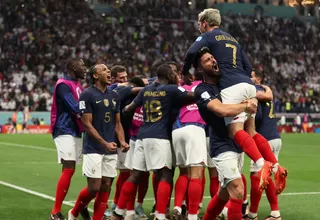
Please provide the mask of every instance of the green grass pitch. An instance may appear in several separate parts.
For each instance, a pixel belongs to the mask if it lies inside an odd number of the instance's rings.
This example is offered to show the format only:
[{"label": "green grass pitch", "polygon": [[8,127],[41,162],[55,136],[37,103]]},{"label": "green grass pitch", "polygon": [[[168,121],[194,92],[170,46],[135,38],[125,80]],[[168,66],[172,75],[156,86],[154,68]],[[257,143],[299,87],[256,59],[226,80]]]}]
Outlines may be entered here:
[{"label": "green grass pitch", "polygon": [[[54,197],[56,184],[62,168],[57,163],[57,156],[54,144],[50,135],[7,135],[1,134],[0,137],[0,205],[0,219],[11,220],[16,220],[20,219],[29,220],[40,220],[47,219],[53,204],[50,197]],[[282,219],[289,220],[304,220],[309,219],[313,220],[320,219],[318,215],[320,204],[320,156],[320,135],[314,134],[282,134],[283,144],[280,156],[280,163],[287,168],[289,172],[287,187],[283,194],[279,199]],[[75,201],[79,192],[86,184],[85,178],[81,176],[81,166],[77,166],[77,171],[74,176],[67,196],[65,200],[71,202]],[[150,180],[149,190],[144,203],[145,211],[150,214],[153,203],[153,196],[151,182]],[[269,207],[266,198],[263,196],[259,210],[259,217],[262,219],[269,214]],[[203,212],[209,200],[208,184],[207,182]],[[249,184],[248,168],[249,161],[246,157],[245,166],[246,175]],[[63,205],[63,213],[66,217],[68,211],[71,207],[67,205]],[[8,183],[23,188],[15,188],[4,185]],[[24,191],[29,190],[37,194],[36,196]],[[110,199],[113,199],[114,186],[112,192]],[[43,194],[49,196],[43,199]]]}]

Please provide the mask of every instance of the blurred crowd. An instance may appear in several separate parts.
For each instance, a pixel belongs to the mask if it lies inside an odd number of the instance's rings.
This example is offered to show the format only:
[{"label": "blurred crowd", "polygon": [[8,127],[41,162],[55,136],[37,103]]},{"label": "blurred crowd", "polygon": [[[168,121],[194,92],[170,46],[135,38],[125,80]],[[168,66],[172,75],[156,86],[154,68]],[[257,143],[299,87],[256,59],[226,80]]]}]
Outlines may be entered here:
[{"label": "blurred crowd", "polygon": [[[149,77],[154,76],[154,66],[160,62],[167,60],[173,60],[182,66],[184,55],[188,48],[199,34],[197,24],[197,10],[190,10],[187,4],[179,5],[172,0],[164,1],[158,1],[146,0],[136,4],[129,1],[108,14],[95,14],[86,1],[76,0],[72,1],[62,0],[0,0],[0,39],[1,44],[0,63],[0,110],[16,110],[22,102],[26,102],[31,111],[49,111],[51,107],[51,98],[56,80],[63,74],[65,60],[70,57],[79,57],[83,58],[88,67],[97,62],[105,62],[109,65],[120,64],[126,66],[129,75],[143,74]],[[223,17],[222,28],[234,36],[244,48],[254,67],[261,70],[265,73],[265,83],[271,86],[275,94],[276,112],[319,112],[320,71],[320,42],[319,27],[293,19],[283,19],[259,16],[251,17],[230,14]]]}]

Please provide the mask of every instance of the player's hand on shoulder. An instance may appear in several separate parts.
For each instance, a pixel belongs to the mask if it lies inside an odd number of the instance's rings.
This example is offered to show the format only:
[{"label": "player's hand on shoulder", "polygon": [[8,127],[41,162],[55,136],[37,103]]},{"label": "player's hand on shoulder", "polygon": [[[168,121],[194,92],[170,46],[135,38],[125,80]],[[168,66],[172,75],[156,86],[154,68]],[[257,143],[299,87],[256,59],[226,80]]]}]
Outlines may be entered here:
[{"label": "player's hand on shoulder", "polygon": [[246,112],[253,114],[256,113],[258,104],[258,102],[256,98],[253,98],[245,101],[248,101],[246,102],[247,104],[246,108]]},{"label": "player's hand on shoulder", "polygon": [[123,82],[125,83],[118,83],[117,86],[128,86],[128,82]]},{"label": "player's hand on shoulder", "polygon": [[106,150],[113,152],[117,150],[117,144],[114,142],[105,142],[104,147]]},{"label": "player's hand on shoulder", "polygon": [[125,142],[120,142],[120,148],[122,152],[127,152],[130,148],[130,146]]}]

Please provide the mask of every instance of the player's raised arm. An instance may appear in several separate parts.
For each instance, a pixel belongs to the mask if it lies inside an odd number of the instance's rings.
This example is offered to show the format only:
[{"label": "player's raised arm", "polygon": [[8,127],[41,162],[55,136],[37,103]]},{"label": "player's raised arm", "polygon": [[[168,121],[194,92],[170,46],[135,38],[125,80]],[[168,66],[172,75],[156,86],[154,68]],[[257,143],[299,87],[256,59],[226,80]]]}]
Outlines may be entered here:
[{"label": "player's raised arm", "polygon": [[195,60],[200,49],[209,45],[207,45],[207,41],[201,34],[191,46],[187,52],[184,59],[184,64],[182,70],[182,74],[184,75],[188,74],[191,67]]},{"label": "player's raised arm", "polygon": [[145,90],[144,87],[138,94],[136,98],[128,105],[124,107],[123,112],[125,114],[129,113],[130,112],[134,112],[137,107],[142,105],[142,102],[143,94]]},{"label": "player's raised arm", "polygon": [[262,91],[258,90],[256,94],[256,99],[257,97],[258,101],[272,101],[273,99],[273,94],[271,89],[269,89],[271,88],[265,85],[261,85],[265,91]]},{"label": "player's raised arm", "polygon": [[70,88],[70,87],[65,84],[59,84],[56,89],[56,94],[59,98],[64,101],[63,102],[66,106],[67,108],[72,114],[77,115],[80,113],[78,101],[75,99]]},{"label": "player's raised arm", "polygon": [[244,70],[247,74],[250,78],[251,77],[252,67],[248,58],[242,48],[241,49],[241,57],[242,65]]}]

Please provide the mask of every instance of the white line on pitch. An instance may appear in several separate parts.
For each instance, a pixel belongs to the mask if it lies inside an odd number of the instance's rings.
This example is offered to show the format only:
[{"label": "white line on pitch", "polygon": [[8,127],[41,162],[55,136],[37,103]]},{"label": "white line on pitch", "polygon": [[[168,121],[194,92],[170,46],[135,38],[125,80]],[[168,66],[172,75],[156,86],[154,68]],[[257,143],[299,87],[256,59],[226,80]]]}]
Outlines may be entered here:
[{"label": "white line on pitch", "polygon": [[48,151],[56,151],[55,149],[51,148],[47,148],[38,146],[26,145],[13,143],[5,142],[0,142],[0,147],[3,146],[10,146],[24,148],[34,149]]},{"label": "white line on pitch", "polygon": [[[320,195],[320,192],[294,192],[292,193],[283,193],[279,196],[290,196],[305,195]],[[152,201],[155,199],[153,198],[146,198],[143,200],[148,201]],[[208,196],[205,196],[202,198],[206,199],[210,199],[212,197]],[[73,201],[67,201],[73,203],[77,202],[73,200],[71,200]],[[112,202],[114,200],[108,200],[108,202]],[[172,196],[171,200],[175,199]],[[248,197],[250,197],[249,193],[247,196]],[[264,193],[262,196],[266,196]]]},{"label": "white line on pitch", "polygon": [[[51,196],[41,193],[22,187],[12,184],[5,182],[0,180],[0,184],[17,190],[33,195],[46,199],[53,201],[55,201],[55,198]],[[63,204],[70,206],[74,206],[74,203],[68,201],[64,201]],[[91,209],[87,209],[92,212],[93,210]]]},{"label": "white line on pitch", "polygon": [[31,161],[27,162],[18,162],[20,163],[14,162],[0,162],[0,164],[9,165],[29,164],[33,165],[44,164],[57,164],[57,162],[49,162],[41,161],[43,162],[39,161],[40,162],[34,161]]}]

